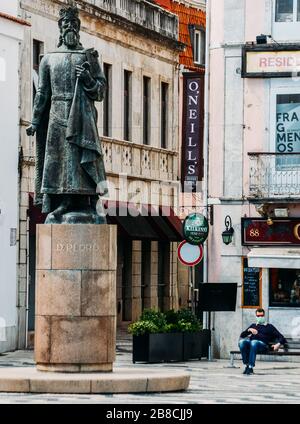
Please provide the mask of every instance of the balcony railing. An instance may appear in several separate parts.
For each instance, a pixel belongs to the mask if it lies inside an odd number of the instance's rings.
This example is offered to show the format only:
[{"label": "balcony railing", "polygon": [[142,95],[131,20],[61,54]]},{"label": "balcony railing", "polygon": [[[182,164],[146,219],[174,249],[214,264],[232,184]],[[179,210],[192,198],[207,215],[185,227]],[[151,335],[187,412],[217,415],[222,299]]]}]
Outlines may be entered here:
[{"label": "balcony railing", "polygon": [[105,137],[101,137],[105,168],[108,175],[113,174],[117,175],[121,174],[125,174],[132,178],[153,180],[158,181],[177,181],[178,173],[177,165],[178,161],[178,153],[175,151],[167,150],[158,148]]},{"label": "balcony railing", "polygon": [[287,153],[283,154],[279,153],[249,153],[250,163],[249,197],[258,199],[265,198],[281,198],[300,197],[300,153]]},{"label": "balcony railing", "polygon": [[145,28],[152,30],[172,39],[178,40],[178,17],[175,15],[145,0],[87,0],[87,3],[90,3],[106,11],[122,17]]}]

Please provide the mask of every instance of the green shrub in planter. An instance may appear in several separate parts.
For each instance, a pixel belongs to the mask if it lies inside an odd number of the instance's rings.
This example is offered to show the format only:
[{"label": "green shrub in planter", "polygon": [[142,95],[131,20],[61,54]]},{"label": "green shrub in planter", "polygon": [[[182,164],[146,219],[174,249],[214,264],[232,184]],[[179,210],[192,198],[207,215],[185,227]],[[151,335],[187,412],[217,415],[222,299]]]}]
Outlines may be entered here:
[{"label": "green shrub in planter", "polygon": [[128,330],[131,334],[136,336],[146,334],[180,332],[187,332],[194,333],[200,331],[202,327],[201,323],[190,309],[181,309],[177,311],[171,310],[164,313],[150,309],[145,309],[139,320],[129,325]]},{"label": "green shrub in planter", "polygon": [[149,334],[158,333],[158,328],[153,322],[146,320],[144,321],[138,321],[129,325],[128,329],[129,333],[134,334],[132,335],[140,336],[145,334]]},{"label": "green shrub in planter", "polygon": [[202,329],[201,323],[193,313],[190,309],[181,309],[177,311],[171,310],[165,313],[167,324],[169,331],[190,332],[196,332]]},{"label": "green shrub in planter", "polygon": [[170,310],[164,313],[149,309],[144,311],[139,320],[129,325],[128,330],[133,336],[133,361],[155,362],[175,360],[180,361],[192,358],[201,358],[202,353],[208,349],[202,346],[202,326],[200,322],[189,309],[182,309],[178,311]]},{"label": "green shrub in planter", "polygon": [[163,313],[150,309],[146,309],[142,314],[139,320],[133,323],[128,326],[128,332],[136,336],[145,335],[143,334],[163,333],[167,332],[167,324],[166,319]]}]

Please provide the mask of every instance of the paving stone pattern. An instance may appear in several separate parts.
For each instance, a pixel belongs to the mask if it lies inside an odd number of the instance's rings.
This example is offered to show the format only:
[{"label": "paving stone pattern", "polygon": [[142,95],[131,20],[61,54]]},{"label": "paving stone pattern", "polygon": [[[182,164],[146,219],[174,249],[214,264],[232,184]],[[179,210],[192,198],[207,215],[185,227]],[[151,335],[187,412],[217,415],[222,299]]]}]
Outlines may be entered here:
[{"label": "paving stone pattern", "polygon": [[[179,363],[157,364],[142,364],[143,367],[148,367],[158,369],[176,369],[188,371],[191,375],[191,381],[189,389],[185,392],[145,394],[89,395],[24,394],[0,393],[0,403],[13,403],[17,404],[28,403],[79,403],[108,404],[112,403],[119,404],[136,404],[140,403],[159,404],[192,404],[196,403],[203,404],[257,404],[300,403],[300,363],[258,361],[255,370],[255,374],[251,376],[242,375],[243,368],[240,360],[236,360],[236,365],[240,368],[228,368],[229,361],[223,360],[212,361],[202,360]],[[0,366],[34,366],[33,355],[32,351],[17,351],[0,356]],[[117,359],[114,366],[138,368],[141,364],[132,364],[130,343],[121,340],[117,346]]]}]

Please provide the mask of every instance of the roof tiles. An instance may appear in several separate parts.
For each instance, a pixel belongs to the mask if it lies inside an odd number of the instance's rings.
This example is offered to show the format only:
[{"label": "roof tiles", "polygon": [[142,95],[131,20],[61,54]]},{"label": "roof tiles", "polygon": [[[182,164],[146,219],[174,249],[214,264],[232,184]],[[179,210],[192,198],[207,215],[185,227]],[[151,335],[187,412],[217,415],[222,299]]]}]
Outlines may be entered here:
[{"label": "roof tiles", "polygon": [[189,25],[193,25],[200,26],[204,28],[206,27],[206,15],[204,11],[191,6],[190,8],[184,4],[171,0],[154,0],[157,4],[166,9],[177,15],[179,19],[179,41],[183,42],[187,46],[185,50],[180,55],[180,64],[182,64],[187,68],[194,71],[201,71],[202,68],[194,64],[192,46],[189,29]]}]

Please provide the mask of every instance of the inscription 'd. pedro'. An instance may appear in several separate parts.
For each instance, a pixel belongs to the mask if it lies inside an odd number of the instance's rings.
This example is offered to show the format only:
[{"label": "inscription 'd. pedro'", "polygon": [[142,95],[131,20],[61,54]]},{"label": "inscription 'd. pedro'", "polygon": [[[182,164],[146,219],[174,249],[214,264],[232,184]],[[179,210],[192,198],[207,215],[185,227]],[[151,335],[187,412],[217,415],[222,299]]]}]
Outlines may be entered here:
[{"label": "inscription 'd. pedro'", "polygon": [[61,252],[67,252],[71,253],[80,252],[97,252],[101,249],[100,248],[98,244],[89,244],[69,243],[57,243],[56,246],[56,251]]}]

